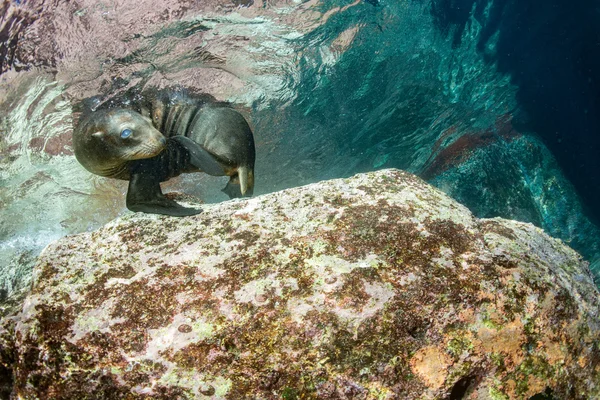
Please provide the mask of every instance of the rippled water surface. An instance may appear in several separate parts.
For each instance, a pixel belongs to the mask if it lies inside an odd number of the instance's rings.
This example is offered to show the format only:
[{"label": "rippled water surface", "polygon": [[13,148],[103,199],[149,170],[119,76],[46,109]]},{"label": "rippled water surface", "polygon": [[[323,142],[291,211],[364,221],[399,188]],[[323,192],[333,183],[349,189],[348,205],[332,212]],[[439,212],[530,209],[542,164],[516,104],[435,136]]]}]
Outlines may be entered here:
[{"label": "rippled water surface", "polygon": [[[460,29],[440,21],[439,2],[417,1],[251,1],[77,1],[5,1],[0,52],[4,56],[0,86],[0,299],[26,285],[33,260],[45,244],[64,235],[94,229],[124,212],[125,182],[92,176],[74,160],[70,135],[82,100],[96,95],[105,102],[132,88],[190,88],[230,102],[248,118],[254,130],[257,149],[256,194],[381,168],[401,168],[420,175],[470,207],[478,216],[511,218],[534,223],[571,244],[596,265],[600,255],[597,227],[588,220],[574,189],[536,131],[526,128],[527,114],[518,100],[518,87],[493,58],[499,38],[492,0],[475,15],[467,13]],[[193,194],[209,203],[228,199],[220,190],[227,179],[190,174],[167,183],[166,188]]]}]

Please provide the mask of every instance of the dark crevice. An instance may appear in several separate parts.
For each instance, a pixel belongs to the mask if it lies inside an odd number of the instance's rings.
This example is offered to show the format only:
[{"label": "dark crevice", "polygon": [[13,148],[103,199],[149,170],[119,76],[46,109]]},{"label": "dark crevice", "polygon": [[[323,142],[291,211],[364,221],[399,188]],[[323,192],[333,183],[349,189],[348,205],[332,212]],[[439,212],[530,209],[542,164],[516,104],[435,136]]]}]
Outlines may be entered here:
[{"label": "dark crevice", "polygon": [[446,400],[462,400],[465,396],[470,387],[474,384],[476,380],[476,376],[467,376],[458,380],[454,385],[449,396]]},{"label": "dark crevice", "polygon": [[13,373],[12,369],[8,368],[1,364],[0,365],[0,400],[7,400],[10,398],[14,384]]},{"label": "dark crevice", "polygon": [[529,400],[555,400],[555,399],[552,395],[552,391],[550,388],[546,388],[545,392],[539,393],[529,398]]}]

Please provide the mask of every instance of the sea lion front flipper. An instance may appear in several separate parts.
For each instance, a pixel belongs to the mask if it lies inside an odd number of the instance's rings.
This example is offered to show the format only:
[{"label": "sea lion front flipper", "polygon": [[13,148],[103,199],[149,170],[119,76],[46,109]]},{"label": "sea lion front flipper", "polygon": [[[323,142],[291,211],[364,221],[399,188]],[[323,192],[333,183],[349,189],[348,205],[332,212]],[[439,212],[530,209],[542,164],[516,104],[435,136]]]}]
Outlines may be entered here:
[{"label": "sea lion front flipper", "polygon": [[213,176],[222,176],[227,175],[221,165],[211,154],[198,144],[191,139],[185,136],[178,135],[170,138],[170,139],[174,140],[187,149],[190,155],[190,164],[202,171]]},{"label": "sea lion front flipper", "polygon": [[164,196],[161,190],[159,180],[150,174],[140,173],[133,173],[130,178],[128,190],[126,198],[126,205],[129,210],[136,212],[141,212],[181,217],[186,216],[195,215],[201,213],[202,209],[187,208],[180,205],[174,201],[169,199]]}]

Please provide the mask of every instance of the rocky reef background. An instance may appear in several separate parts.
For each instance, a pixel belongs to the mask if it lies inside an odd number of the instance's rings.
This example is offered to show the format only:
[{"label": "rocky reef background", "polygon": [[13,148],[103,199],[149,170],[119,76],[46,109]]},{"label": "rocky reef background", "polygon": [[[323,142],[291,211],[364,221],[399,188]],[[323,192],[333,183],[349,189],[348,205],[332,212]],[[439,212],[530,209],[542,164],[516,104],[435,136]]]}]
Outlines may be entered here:
[{"label": "rocky reef background", "polygon": [[[585,32],[592,33],[595,13],[579,11],[594,8],[586,2],[568,11],[556,0],[536,10],[534,2],[462,1],[294,1],[290,0],[178,1],[24,1],[3,1],[0,28],[0,187],[0,301],[5,301],[29,283],[35,258],[46,244],[67,234],[93,230],[124,212],[124,183],[91,176],[77,164],[72,154],[70,137],[79,102],[94,95],[105,101],[133,88],[165,87],[194,89],[231,102],[252,122],[257,143],[256,190],[258,194],[377,169],[393,167],[416,173],[470,208],[479,217],[501,217],[536,224],[582,253],[598,272],[600,256],[599,231],[591,221],[598,178],[596,142],[585,139],[594,123],[593,97],[595,64],[592,56],[586,57]],[[221,180],[196,174],[170,182],[167,188],[183,191],[209,202],[225,201]],[[543,106],[532,107],[533,94],[539,92]],[[570,51],[574,66],[561,60]],[[583,168],[567,169],[576,159]],[[547,37],[548,43],[535,43],[537,37]]]}]

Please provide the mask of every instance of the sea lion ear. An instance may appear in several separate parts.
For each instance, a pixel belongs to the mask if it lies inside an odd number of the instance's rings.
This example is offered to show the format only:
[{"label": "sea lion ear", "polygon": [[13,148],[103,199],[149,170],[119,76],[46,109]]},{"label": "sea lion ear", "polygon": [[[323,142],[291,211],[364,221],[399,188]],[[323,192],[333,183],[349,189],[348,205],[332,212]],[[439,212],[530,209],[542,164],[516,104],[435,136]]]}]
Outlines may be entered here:
[{"label": "sea lion ear", "polygon": [[98,131],[93,133],[92,132],[91,136],[100,139],[102,138],[107,134],[103,131]]}]

